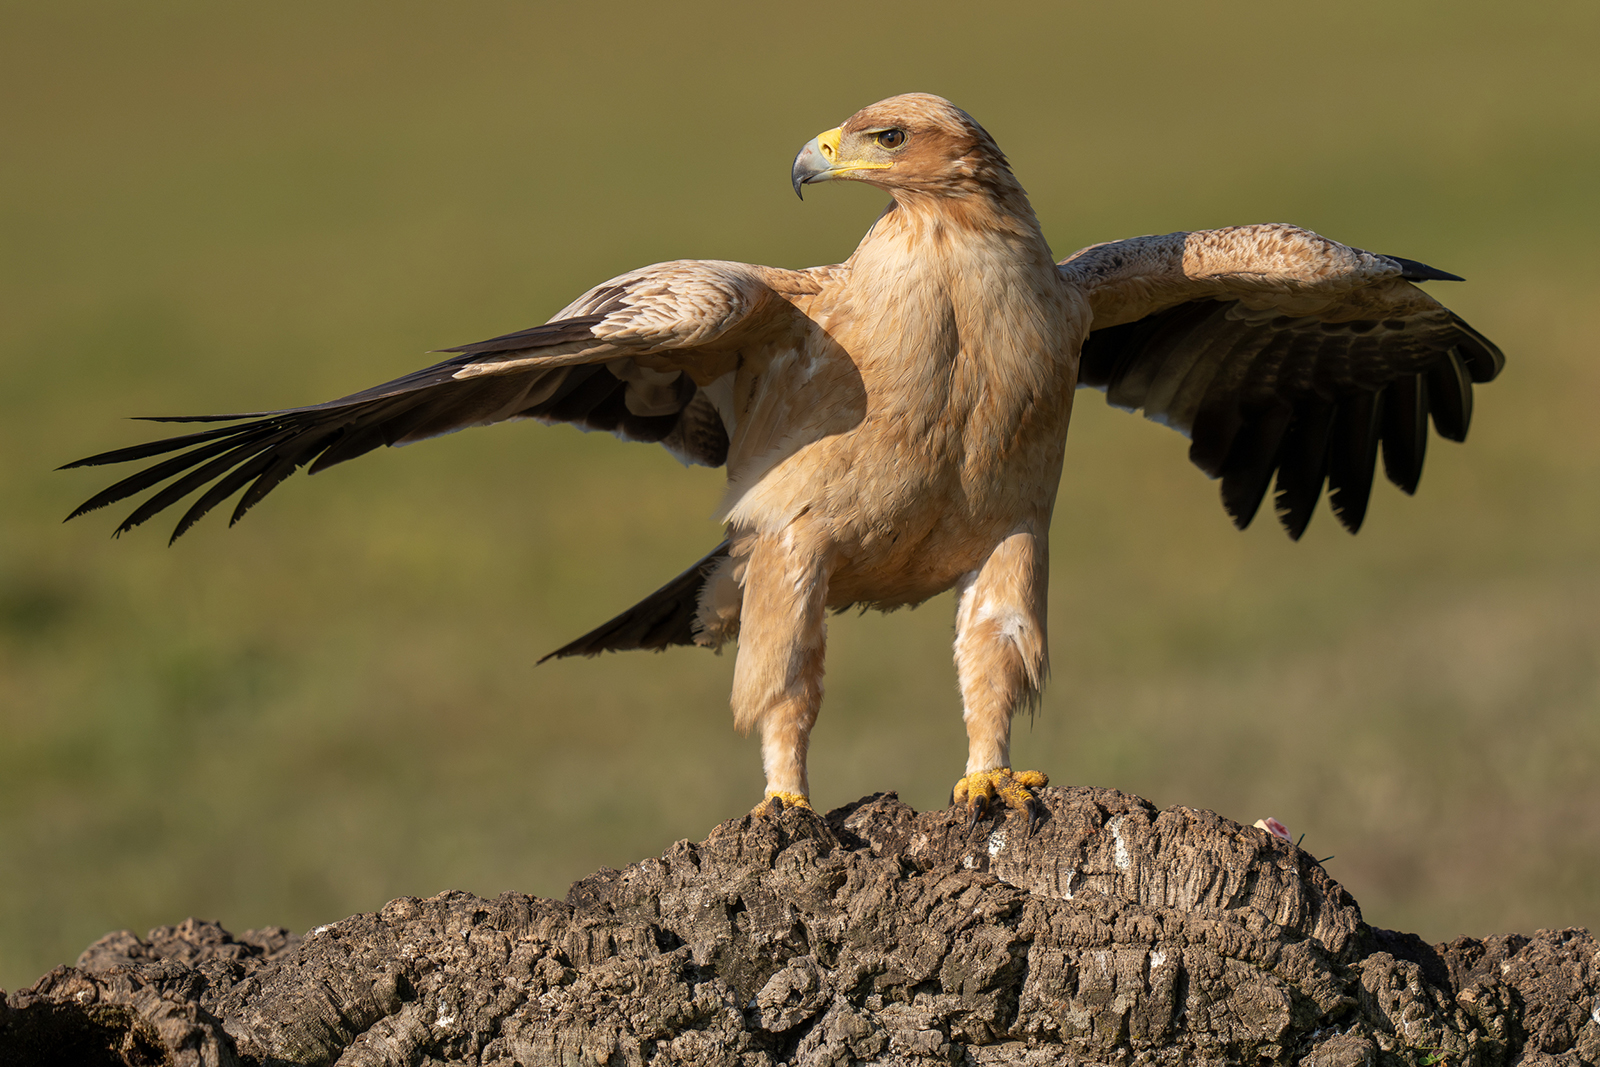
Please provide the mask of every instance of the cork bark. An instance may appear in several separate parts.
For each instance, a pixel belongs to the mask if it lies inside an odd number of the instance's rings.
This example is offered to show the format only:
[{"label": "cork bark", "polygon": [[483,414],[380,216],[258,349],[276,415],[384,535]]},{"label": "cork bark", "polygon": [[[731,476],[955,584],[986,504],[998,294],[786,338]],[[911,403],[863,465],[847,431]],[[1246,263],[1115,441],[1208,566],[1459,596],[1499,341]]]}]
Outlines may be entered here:
[{"label": "cork bark", "polygon": [[1600,945],[1583,929],[1436,944],[1366,926],[1356,903],[1309,855],[1267,833],[1197,809],[1155,807],[1114,790],[1045,789],[1048,818],[1031,832],[1015,812],[968,827],[963,811],[915,812],[887,793],[821,815],[794,809],[745,816],[621,871],[603,870],[573,885],[565,902],[508,893],[490,901],[459,892],[405,899],[296,937],[279,928],[236,935],[209,921],[108,936],[0,1007],[0,1061],[6,1064],[495,1065],[781,1065],[1308,1064],[1314,1067],[1593,1064],[1600,1062]]}]

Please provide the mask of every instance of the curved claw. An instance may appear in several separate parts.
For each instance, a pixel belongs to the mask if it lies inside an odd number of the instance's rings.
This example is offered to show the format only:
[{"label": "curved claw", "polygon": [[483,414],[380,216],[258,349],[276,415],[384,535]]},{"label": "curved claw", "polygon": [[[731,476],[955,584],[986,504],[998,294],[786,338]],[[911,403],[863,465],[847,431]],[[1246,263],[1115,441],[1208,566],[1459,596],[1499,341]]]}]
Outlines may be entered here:
[{"label": "curved claw", "polygon": [[1028,833],[1046,816],[1046,810],[1030,791],[1048,785],[1048,777],[1041,772],[1031,771],[1013,772],[1009,767],[967,774],[957,782],[952,792],[952,805],[965,802],[968,810],[968,831],[976,826],[979,821],[1000,810],[1009,809],[1025,812]]},{"label": "curved claw", "polygon": [[1027,824],[1027,832],[1030,836],[1036,827],[1044,821],[1048,810],[1037,798],[1030,796],[1026,802]]},{"label": "curved claw", "polygon": [[973,792],[968,801],[968,818],[967,827],[969,831],[975,827],[977,823],[989,815],[990,805],[990,797],[982,792]]}]

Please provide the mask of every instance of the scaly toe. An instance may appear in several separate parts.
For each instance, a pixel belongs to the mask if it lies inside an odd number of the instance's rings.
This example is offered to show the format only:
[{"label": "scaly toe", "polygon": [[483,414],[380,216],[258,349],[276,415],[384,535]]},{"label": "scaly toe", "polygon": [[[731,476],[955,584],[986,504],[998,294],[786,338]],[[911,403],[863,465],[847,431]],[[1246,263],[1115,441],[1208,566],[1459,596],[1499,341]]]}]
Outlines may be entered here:
[{"label": "scaly toe", "polygon": [[1027,790],[1042,788],[1048,785],[1049,778],[1045,773],[1036,771],[1014,772],[1012,776],[1016,784]]},{"label": "scaly toe", "polygon": [[754,808],[752,814],[770,813],[775,814],[786,808],[801,808],[814,811],[807,795],[798,793],[777,791],[766,794],[762,802]]},{"label": "scaly toe", "polygon": [[992,802],[999,800],[999,807],[1025,812],[1029,831],[1043,819],[1046,811],[1030,791],[1048,785],[1048,777],[1041,772],[1033,771],[1013,772],[1009,767],[968,774],[958,781],[952,791],[952,804],[965,802],[968,810],[968,829],[973,827],[998,807]]}]

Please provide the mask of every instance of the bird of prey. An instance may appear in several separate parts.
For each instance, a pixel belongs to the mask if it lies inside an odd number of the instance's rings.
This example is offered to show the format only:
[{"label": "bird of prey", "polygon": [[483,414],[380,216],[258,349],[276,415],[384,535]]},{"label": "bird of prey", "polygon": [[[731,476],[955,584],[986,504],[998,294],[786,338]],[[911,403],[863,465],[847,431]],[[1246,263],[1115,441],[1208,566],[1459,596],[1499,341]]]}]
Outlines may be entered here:
[{"label": "bird of prey", "polygon": [[1418,486],[1430,421],[1442,438],[1464,440],[1472,411],[1472,384],[1493,380],[1504,362],[1498,348],[1413,283],[1460,278],[1415,261],[1353,249],[1291,225],[1255,225],[1142,237],[1090,246],[1057,263],[1002,150],[972,117],[936,95],[906,94],[872,104],[805,144],[792,165],[793,188],[837,179],[868,183],[893,198],[845,263],[795,270],[721,261],[666,261],[599,284],[540,326],[448,350],[445,361],[337,400],[279,411],[156,420],[228,424],[86,458],[71,467],[163,458],[87,500],[74,517],[160,485],[117,529],[122,533],[197,491],[172,537],[240,490],[234,521],[301,466],[313,473],[376,448],[516,418],[568,423],[664,446],[688,463],[727,467],[724,541],[656,593],[551,656],[738,641],[731,705],[738,729],[760,729],[767,804],[808,806],[807,746],[822,698],[825,617],[830,608],[905,606],[957,589],[954,650],[970,752],[952,798],[975,820],[1001,805],[1035,816],[1044,774],[1009,767],[1012,714],[1037,698],[1046,674],[1047,541],[1075,389],[1086,385],[1191,437],[1190,459],[1221,484],[1222,505],[1241,529],[1250,522],[1276,476],[1274,506],[1290,537],[1299,538],[1322,494],[1351,533],[1361,527],[1380,451],[1387,477],[1409,494]]}]

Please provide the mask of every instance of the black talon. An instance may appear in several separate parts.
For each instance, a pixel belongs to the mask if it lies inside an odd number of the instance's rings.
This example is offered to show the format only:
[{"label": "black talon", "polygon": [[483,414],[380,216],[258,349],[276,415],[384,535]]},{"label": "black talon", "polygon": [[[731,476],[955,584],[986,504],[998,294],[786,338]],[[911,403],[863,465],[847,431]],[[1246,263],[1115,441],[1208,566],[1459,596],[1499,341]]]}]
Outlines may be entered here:
[{"label": "black talon", "polygon": [[988,814],[989,804],[988,797],[982,794],[976,794],[969,800],[969,817],[967,827],[969,831],[973,829],[981,819],[986,818]]},{"label": "black talon", "polygon": [[1025,805],[1027,817],[1027,833],[1030,837],[1035,828],[1044,821],[1047,811],[1044,805],[1034,797],[1029,796]]}]

